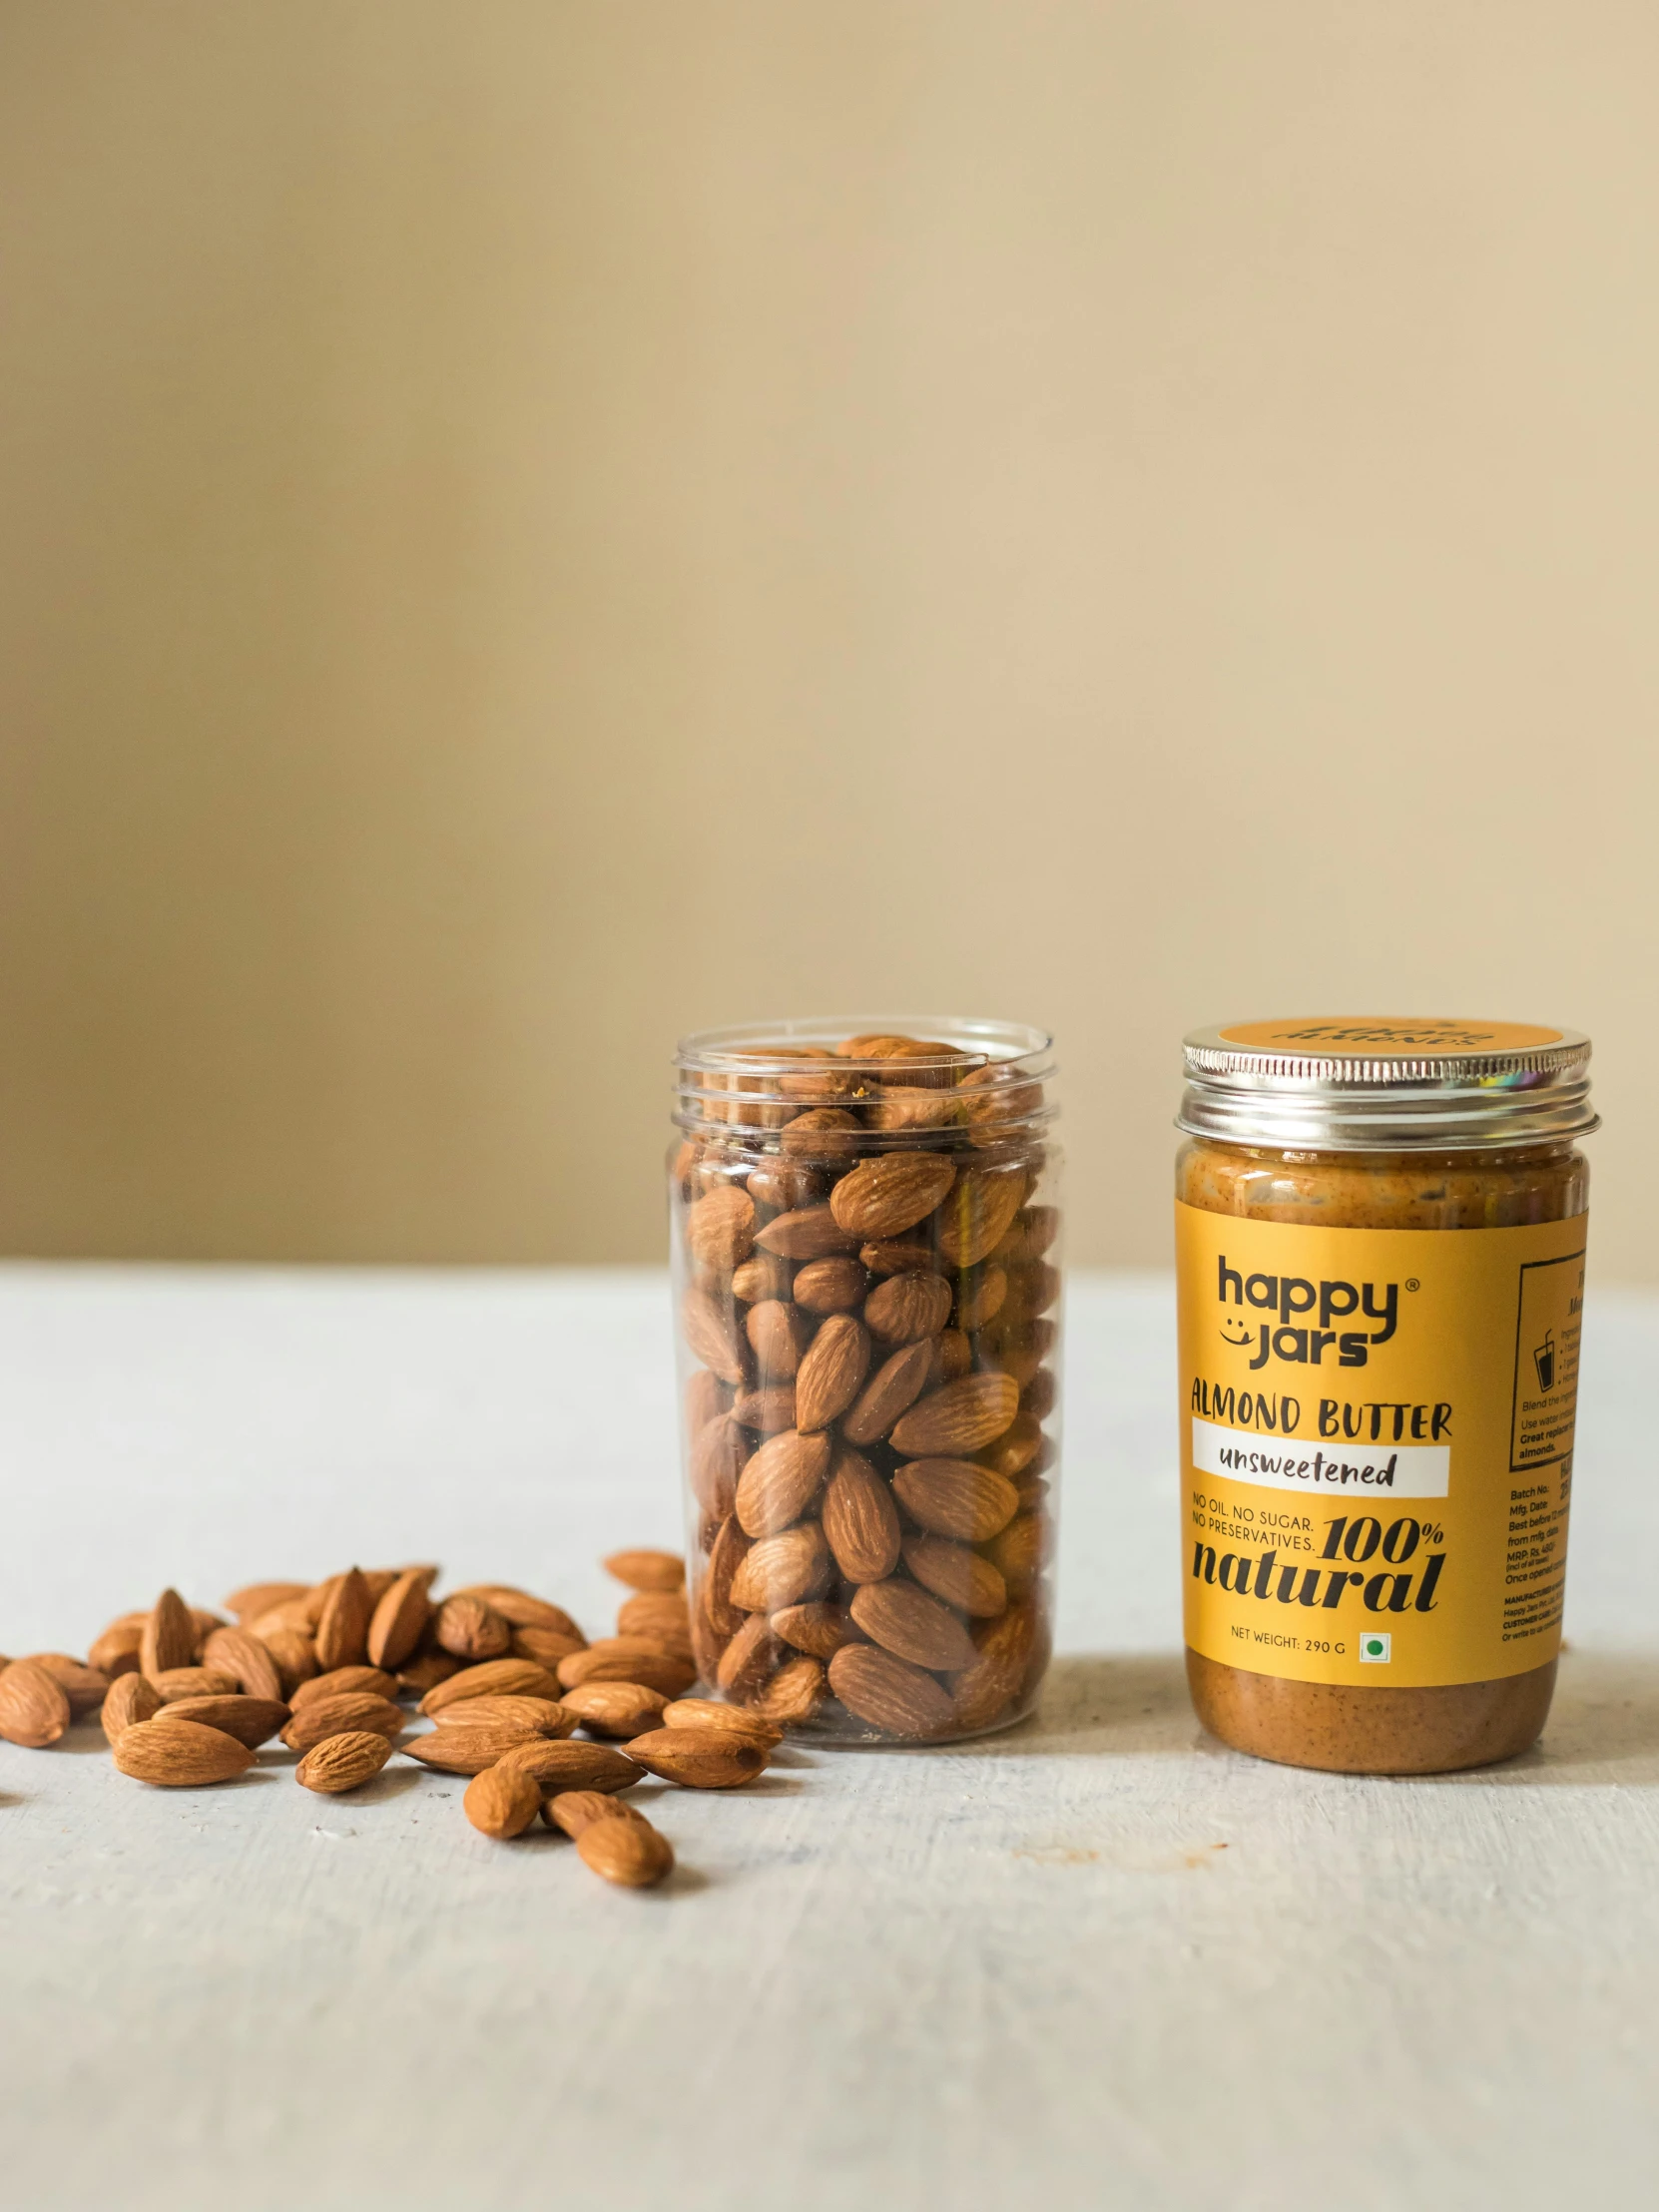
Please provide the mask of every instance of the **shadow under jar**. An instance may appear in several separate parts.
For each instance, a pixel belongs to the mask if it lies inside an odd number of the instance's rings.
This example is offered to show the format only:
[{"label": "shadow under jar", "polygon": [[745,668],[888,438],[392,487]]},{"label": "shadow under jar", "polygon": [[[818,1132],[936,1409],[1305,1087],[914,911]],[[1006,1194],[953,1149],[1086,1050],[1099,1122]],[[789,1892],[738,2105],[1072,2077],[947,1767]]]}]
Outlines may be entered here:
[{"label": "shadow under jar", "polygon": [[1431,1773],[1488,1764],[1527,1749],[1541,1732],[1554,1689],[1564,1583],[1588,1202],[1588,1165],[1572,1140],[1590,1131],[1586,1038],[1553,1028],[1430,1019],[1256,1022],[1191,1035],[1176,1174],[1187,1669],[1198,1717],[1230,1746],[1279,1762],[1359,1773]]},{"label": "shadow under jar", "polygon": [[1031,1711],[1048,1659],[1058,1425],[1059,1234],[1051,1040],[1020,1025],[929,1017],[789,1021],[700,1033],[679,1047],[670,1174],[673,1272],[689,1504],[693,1645],[706,1689],[818,1744],[938,1743],[1002,1729]]}]

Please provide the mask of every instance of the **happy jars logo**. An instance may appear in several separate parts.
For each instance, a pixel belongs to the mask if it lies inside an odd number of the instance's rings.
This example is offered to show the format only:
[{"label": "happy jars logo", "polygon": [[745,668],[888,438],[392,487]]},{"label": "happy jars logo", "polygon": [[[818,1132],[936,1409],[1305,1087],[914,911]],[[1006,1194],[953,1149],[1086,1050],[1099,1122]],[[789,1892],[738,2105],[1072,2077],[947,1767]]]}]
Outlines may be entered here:
[{"label": "happy jars logo", "polygon": [[[1265,1369],[1273,1361],[1299,1366],[1323,1366],[1328,1352],[1335,1354],[1331,1365],[1346,1369],[1365,1368],[1372,1348],[1392,1340],[1398,1324],[1400,1285],[1349,1282],[1341,1279],[1313,1281],[1295,1276],[1245,1272],[1231,1267],[1224,1253],[1218,1260],[1217,1299],[1225,1311],[1220,1336],[1233,1349],[1253,1351],[1248,1366],[1252,1372]],[[1366,1326],[1342,1328],[1353,1319]]]}]

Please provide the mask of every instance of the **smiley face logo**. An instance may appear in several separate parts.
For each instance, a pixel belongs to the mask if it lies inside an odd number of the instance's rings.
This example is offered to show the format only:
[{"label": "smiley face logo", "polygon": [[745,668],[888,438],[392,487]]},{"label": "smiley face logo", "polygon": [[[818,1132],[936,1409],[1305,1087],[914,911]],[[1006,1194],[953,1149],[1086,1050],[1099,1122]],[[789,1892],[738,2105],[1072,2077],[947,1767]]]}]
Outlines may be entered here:
[{"label": "smiley face logo", "polygon": [[1222,1341],[1233,1347],[1237,1348],[1249,1345],[1254,1341],[1254,1330],[1240,1321],[1241,1334],[1236,1337],[1229,1334],[1231,1322],[1223,1327],[1220,1333]]}]

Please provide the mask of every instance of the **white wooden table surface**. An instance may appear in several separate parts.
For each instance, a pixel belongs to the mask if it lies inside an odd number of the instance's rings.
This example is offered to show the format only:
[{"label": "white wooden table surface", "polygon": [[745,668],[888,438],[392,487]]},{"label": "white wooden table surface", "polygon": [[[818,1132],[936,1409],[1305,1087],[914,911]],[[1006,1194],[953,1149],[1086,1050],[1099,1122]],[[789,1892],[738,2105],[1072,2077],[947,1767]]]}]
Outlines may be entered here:
[{"label": "white wooden table surface", "polygon": [[[1588,1330],[1563,1686],[1542,1751],[1506,1768],[1438,1781],[1350,1780],[1255,1765],[1201,1737],[1180,1676],[1171,1292],[1160,1279],[1094,1278],[1071,1285],[1059,1660],[1038,1722],[959,1752],[798,1756],[744,1797],[666,1793],[660,1814],[685,1870],[665,1893],[609,1892],[553,1837],[502,1848],[469,1830],[454,1785],[395,1762],[359,1803],[321,1800],[292,1786],[284,1757],[219,1791],[156,1793],[116,1775],[94,1727],[50,1755],[0,1745],[0,2200],[17,2211],[552,2205],[634,2208],[1002,2207],[1290,2208],[1623,2206],[1652,2200],[1659,2135],[1659,1660],[1652,1564],[1659,1532],[1648,1385],[1659,1364],[1659,1300],[1603,1293]],[[175,1580],[199,1603],[246,1579],[432,1556],[457,1580],[504,1575],[606,1622],[618,1595],[592,1564],[606,1548],[679,1539],[665,1292],[656,1276],[265,1272],[0,1268],[0,1649],[82,1648],[106,1619]]]}]

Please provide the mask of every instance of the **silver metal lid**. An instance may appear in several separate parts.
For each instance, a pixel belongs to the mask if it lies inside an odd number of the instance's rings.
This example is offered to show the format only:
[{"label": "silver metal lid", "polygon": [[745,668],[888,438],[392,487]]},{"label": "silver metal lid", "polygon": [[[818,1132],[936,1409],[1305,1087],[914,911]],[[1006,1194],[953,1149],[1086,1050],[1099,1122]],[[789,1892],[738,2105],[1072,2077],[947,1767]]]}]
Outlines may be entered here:
[{"label": "silver metal lid", "polygon": [[1187,1085],[1176,1122],[1185,1131],[1220,1141],[1290,1151],[1362,1151],[1492,1149],[1572,1139],[1600,1125],[1589,1101],[1589,1039],[1581,1033],[1546,1026],[1427,1017],[1313,1017],[1237,1023],[1194,1031],[1184,1041]]}]

